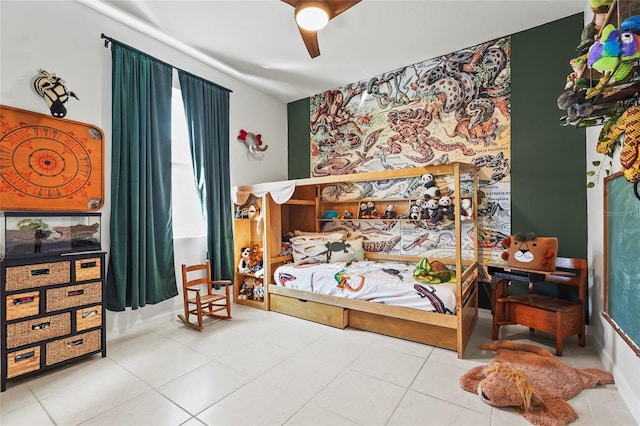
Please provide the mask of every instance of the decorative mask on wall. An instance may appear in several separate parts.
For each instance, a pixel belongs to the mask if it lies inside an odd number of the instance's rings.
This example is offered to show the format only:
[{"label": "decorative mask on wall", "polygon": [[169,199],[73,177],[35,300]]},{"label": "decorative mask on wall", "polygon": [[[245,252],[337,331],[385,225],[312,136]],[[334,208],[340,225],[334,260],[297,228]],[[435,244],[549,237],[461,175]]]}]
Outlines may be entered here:
[{"label": "decorative mask on wall", "polygon": [[52,73],[42,69],[38,69],[37,74],[32,81],[33,88],[38,95],[44,98],[48,108],[50,109],[51,115],[57,118],[63,118],[67,115],[67,110],[64,104],[72,97],[79,100],[75,93],[67,89],[65,85],[66,82]]},{"label": "decorative mask on wall", "polygon": [[261,134],[255,134],[241,129],[237,138],[239,141],[244,143],[250,153],[255,154],[258,152],[262,152],[267,151],[268,145],[263,145],[261,138]]}]

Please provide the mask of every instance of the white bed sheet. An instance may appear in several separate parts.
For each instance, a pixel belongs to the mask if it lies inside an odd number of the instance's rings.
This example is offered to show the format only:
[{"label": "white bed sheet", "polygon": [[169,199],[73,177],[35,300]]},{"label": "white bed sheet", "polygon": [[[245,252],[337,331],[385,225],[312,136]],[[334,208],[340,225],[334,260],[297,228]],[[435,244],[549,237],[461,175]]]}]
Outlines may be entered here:
[{"label": "white bed sheet", "polygon": [[456,314],[456,283],[429,284],[413,279],[414,263],[391,261],[353,261],[348,264],[344,262],[300,265],[288,264],[278,267],[274,272],[274,282],[279,286],[339,297],[343,297],[448,314]]}]

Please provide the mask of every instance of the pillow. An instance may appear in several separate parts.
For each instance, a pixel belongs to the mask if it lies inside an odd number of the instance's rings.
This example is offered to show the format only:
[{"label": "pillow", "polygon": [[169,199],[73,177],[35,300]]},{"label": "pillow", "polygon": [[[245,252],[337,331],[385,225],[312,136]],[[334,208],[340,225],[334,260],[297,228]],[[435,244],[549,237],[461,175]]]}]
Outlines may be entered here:
[{"label": "pillow", "polygon": [[336,234],[334,233],[340,234],[341,238],[347,238],[346,231],[339,231],[331,230],[323,232],[312,232],[297,230],[295,230],[294,233],[295,236],[313,236],[318,237],[316,236],[324,237],[330,234]]},{"label": "pillow", "polygon": [[311,235],[303,235],[290,238],[293,259],[295,264],[322,263],[327,263],[328,245],[330,243],[342,241],[343,235],[340,233],[320,234],[314,233]]},{"label": "pillow", "polygon": [[332,243],[327,247],[329,251],[328,255],[330,263],[343,262],[348,262],[356,260],[364,260],[363,238],[356,238],[358,239],[345,240],[343,239]]}]

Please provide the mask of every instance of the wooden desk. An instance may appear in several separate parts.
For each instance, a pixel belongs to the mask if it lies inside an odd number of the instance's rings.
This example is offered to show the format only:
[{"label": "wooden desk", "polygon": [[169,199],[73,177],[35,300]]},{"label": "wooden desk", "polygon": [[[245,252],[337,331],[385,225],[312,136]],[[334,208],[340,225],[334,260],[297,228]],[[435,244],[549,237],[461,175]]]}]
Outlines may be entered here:
[{"label": "wooden desk", "polygon": [[[556,264],[557,270],[552,272],[536,270],[514,269],[504,265],[484,265],[492,276],[491,287],[491,309],[493,316],[492,339],[496,341],[499,337],[499,328],[503,325],[517,324],[528,326],[531,331],[538,330],[556,335],[556,352],[557,356],[562,356],[563,338],[575,334],[579,334],[579,346],[585,346],[585,334],[584,307],[586,288],[586,260],[579,259],[558,258]],[[578,303],[558,298],[536,294],[534,283],[542,281],[553,284],[566,285],[578,287],[579,298]],[[529,294],[509,295],[508,288],[510,281],[529,282]]]}]

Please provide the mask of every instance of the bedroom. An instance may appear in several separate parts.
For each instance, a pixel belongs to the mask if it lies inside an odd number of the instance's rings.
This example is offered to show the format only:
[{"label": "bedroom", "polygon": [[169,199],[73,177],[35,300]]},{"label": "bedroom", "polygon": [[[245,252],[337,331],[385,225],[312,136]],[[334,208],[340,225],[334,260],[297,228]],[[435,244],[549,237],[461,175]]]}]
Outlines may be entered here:
[{"label": "bedroom", "polygon": [[[110,121],[109,52],[102,47],[101,32],[134,45],[139,49],[188,69],[234,90],[230,122],[231,129],[252,127],[269,136],[269,153],[288,152],[290,172],[285,176],[281,160],[275,155],[266,156],[256,167],[256,162],[246,157],[244,147],[231,139],[232,184],[273,181],[304,176],[296,167],[306,162],[297,160],[302,155],[301,146],[295,143],[296,125],[290,122],[292,129],[286,130],[289,114],[305,115],[299,106],[304,100],[288,104],[210,67],[183,53],[114,21],[78,3],[44,2],[40,4],[3,1],[1,6],[2,20],[2,104],[38,111],[42,110],[41,102],[26,89],[32,73],[38,68],[46,66],[58,72],[70,83],[83,101],[70,100],[71,119],[96,124],[109,133]],[[582,251],[595,271],[590,288],[593,315],[588,334],[592,342],[599,342],[601,357],[629,379],[627,384],[618,384],[630,407],[639,407],[640,391],[637,381],[632,375],[640,371],[638,361],[597,313],[601,310],[601,277],[596,270],[602,267],[601,191],[597,189],[583,195],[580,229],[551,229],[553,233],[568,232],[577,237],[564,237],[577,243],[577,251]],[[566,162],[581,170],[597,157],[593,152],[597,131],[588,129],[584,140],[579,140],[580,147],[570,141],[581,130],[561,128],[558,123],[559,114],[554,105],[539,105],[528,97],[533,95],[526,81],[512,82],[523,85],[520,92],[531,105],[531,114],[549,121],[545,126],[520,127],[520,135],[514,134],[511,138],[524,137],[554,143],[546,132],[553,132],[565,145],[551,148],[559,154],[546,160],[546,164],[557,170]],[[109,336],[115,336],[167,309],[180,309],[180,300],[167,301],[170,306],[150,306],[139,312],[107,316]],[[543,204],[548,186],[531,187],[531,181],[514,182],[513,191],[532,204]],[[567,214],[550,208],[543,211],[558,228],[564,227],[554,219]],[[562,85],[566,74],[566,64],[555,64],[560,73],[556,78]],[[532,218],[524,211],[520,220],[521,227],[531,226]],[[521,124],[527,120],[514,114],[513,125],[516,132],[519,119]],[[533,153],[520,151],[521,162]],[[554,99],[561,88],[549,87]],[[571,32],[571,46],[579,36]],[[41,14],[51,18],[44,21],[35,17]],[[538,173],[536,169],[523,171],[534,176]],[[555,150],[570,146],[570,153]],[[577,164],[569,161],[575,158],[583,159]],[[103,241],[108,245],[108,235],[103,235]],[[58,40],[52,46],[52,33]],[[531,49],[539,43],[533,38]],[[103,215],[103,223],[108,223],[108,217]],[[585,188],[582,180],[576,187]],[[102,212],[109,211],[107,204]],[[587,158],[583,148],[586,143]],[[536,206],[527,205],[525,210]],[[514,98],[518,90],[514,87]]]}]

